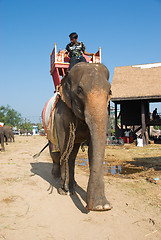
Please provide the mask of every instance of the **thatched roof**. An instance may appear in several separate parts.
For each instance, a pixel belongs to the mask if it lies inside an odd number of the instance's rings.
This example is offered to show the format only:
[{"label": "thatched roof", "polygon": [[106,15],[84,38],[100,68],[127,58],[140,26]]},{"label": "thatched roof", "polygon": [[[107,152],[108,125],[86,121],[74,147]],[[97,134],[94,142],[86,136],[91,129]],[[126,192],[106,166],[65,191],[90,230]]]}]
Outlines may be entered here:
[{"label": "thatched roof", "polygon": [[129,66],[117,67],[115,68],[113,77],[111,91],[112,89],[112,101],[130,100],[147,99],[161,99],[161,63],[153,63],[151,64],[146,64]]}]

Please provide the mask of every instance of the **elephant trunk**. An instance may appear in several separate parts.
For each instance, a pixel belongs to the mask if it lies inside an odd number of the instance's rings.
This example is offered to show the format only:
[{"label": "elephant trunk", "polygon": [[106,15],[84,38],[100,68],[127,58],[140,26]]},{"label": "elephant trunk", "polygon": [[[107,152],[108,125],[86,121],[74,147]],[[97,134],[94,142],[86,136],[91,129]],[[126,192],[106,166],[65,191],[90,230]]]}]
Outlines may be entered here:
[{"label": "elephant trunk", "polygon": [[102,90],[102,92],[93,92],[88,95],[88,103],[85,110],[85,120],[89,128],[90,132],[89,155],[90,174],[88,186],[87,191],[87,207],[89,210],[94,208],[99,205],[103,205],[103,201],[105,202],[104,188],[103,175],[103,165],[105,149],[106,134],[107,114],[107,92],[106,92]]}]

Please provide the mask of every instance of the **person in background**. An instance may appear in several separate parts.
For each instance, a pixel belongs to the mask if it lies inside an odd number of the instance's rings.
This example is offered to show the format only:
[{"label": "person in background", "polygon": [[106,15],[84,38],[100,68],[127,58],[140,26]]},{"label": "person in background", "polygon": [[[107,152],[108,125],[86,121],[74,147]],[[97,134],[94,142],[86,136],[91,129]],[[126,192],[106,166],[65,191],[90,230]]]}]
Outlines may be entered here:
[{"label": "person in background", "polygon": [[69,63],[70,63],[68,71],[69,70],[73,67],[73,66],[79,62],[86,62],[86,60],[83,56],[82,53],[88,56],[92,56],[95,54],[93,53],[89,53],[85,51],[85,44],[84,46],[83,42],[79,42],[77,41],[78,37],[78,34],[74,32],[69,35],[69,37],[71,42],[68,44],[67,44],[64,57],[67,57],[69,54],[70,59]]},{"label": "person in background", "polygon": [[155,110],[153,112],[152,117],[154,121],[157,117],[157,108],[155,108]]}]

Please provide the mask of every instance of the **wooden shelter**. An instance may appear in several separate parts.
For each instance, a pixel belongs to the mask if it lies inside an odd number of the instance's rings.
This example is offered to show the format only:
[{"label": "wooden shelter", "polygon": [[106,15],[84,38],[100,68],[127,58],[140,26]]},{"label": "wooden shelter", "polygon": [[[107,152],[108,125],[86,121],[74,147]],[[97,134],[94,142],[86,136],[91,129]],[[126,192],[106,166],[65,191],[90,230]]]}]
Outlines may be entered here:
[{"label": "wooden shelter", "polygon": [[161,119],[158,115],[155,119],[150,117],[149,108],[149,103],[156,102],[161,102],[161,63],[153,63],[151,64],[146,64],[129,66],[117,67],[115,68],[113,77],[111,91],[112,89],[112,96],[111,100],[115,103],[115,133],[117,138],[118,136],[117,128],[118,130],[117,121],[117,107],[119,103],[120,105],[121,129],[122,137],[125,130],[128,126],[132,126],[135,133],[139,130],[142,129],[141,133],[143,141],[143,145],[146,145],[148,143],[147,130],[148,126],[161,125]]}]

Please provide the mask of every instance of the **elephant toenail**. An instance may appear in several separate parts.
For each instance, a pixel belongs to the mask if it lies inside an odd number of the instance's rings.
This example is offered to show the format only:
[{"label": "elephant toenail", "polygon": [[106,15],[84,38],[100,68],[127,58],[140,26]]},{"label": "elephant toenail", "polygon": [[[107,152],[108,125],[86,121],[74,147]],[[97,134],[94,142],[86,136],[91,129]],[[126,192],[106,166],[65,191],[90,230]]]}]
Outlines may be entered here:
[{"label": "elephant toenail", "polygon": [[106,204],[102,207],[106,210],[111,210],[113,208],[110,204]]},{"label": "elephant toenail", "polygon": [[96,210],[102,210],[103,209],[102,205],[97,205],[96,208]]}]

